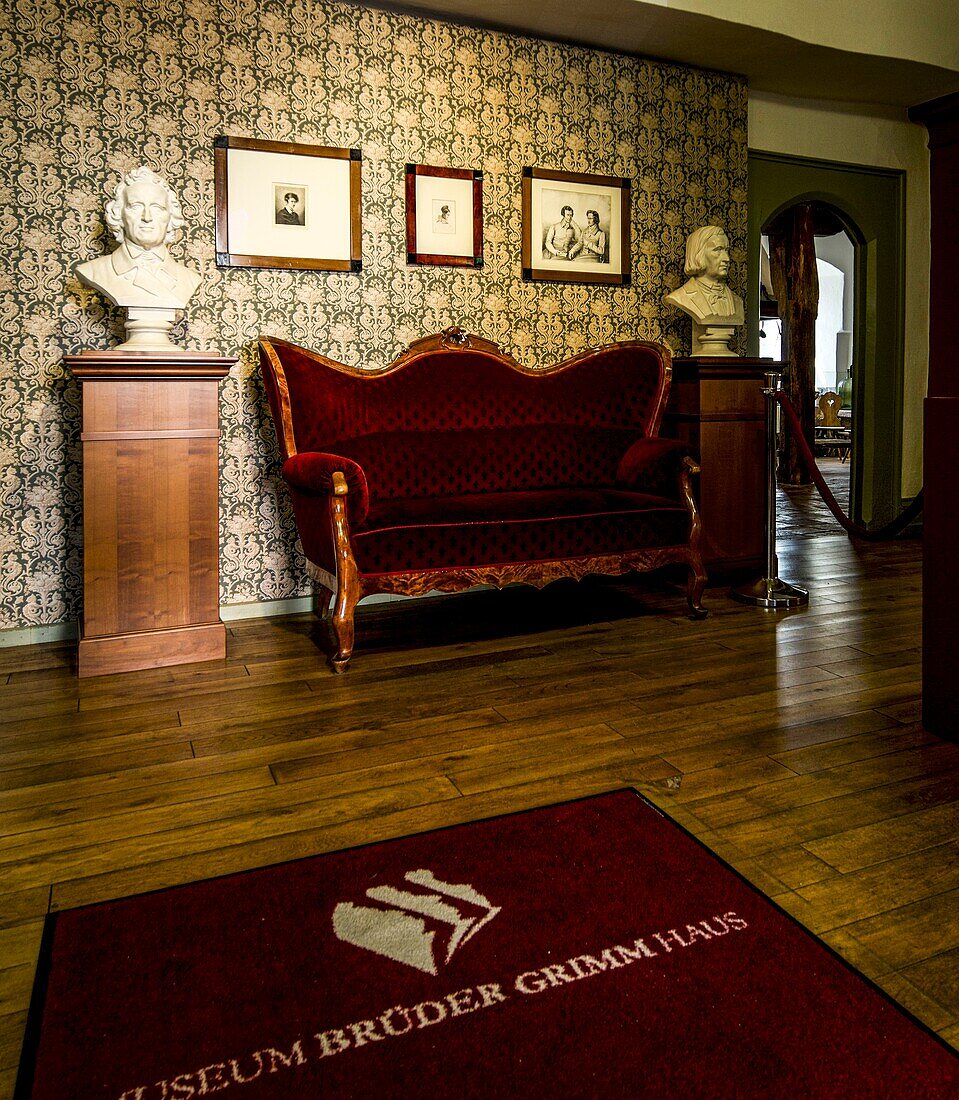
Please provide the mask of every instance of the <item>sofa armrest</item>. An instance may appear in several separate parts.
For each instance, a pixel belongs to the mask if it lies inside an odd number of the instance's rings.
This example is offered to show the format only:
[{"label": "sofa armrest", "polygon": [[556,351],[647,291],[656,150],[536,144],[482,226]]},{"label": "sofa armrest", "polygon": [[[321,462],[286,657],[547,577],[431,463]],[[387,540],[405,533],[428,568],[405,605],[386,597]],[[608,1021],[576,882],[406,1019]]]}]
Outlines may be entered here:
[{"label": "sofa armrest", "polygon": [[627,488],[674,499],[682,499],[682,472],[699,473],[699,466],[692,447],[681,441],[653,437],[637,440],[620,460],[616,476],[617,485]]},{"label": "sofa armrest", "polygon": [[338,471],[344,475],[347,489],[347,507],[351,525],[359,527],[365,521],[369,508],[369,492],[365,472],[359,464],[349,458],[320,452],[302,452],[288,458],[282,465],[282,475],[294,490],[312,496],[329,496],[339,492],[334,483],[333,474]]}]

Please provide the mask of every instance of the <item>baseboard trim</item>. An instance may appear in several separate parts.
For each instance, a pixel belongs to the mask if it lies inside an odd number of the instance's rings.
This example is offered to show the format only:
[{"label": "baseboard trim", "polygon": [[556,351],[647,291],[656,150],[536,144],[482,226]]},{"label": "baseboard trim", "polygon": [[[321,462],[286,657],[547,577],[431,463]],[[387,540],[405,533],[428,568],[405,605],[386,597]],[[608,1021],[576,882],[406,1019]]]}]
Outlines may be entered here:
[{"label": "baseboard trim", "polygon": [[223,622],[256,618],[307,613],[313,612],[316,607],[316,599],[312,595],[295,598],[255,601],[229,605],[220,604],[220,617]]},{"label": "baseboard trim", "polygon": [[[251,602],[229,605],[220,605],[220,617],[223,622],[265,617],[311,613],[318,609],[318,596],[306,596],[294,598]],[[415,598],[389,593],[375,593],[363,598],[360,607],[378,603],[384,603]]]},{"label": "baseboard trim", "polygon": [[[317,596],[304,596],[296,598],[256,601],[220,606],[220,620],[224,622],[275,616],[315,613],[317,606]],[[79,637],[79,624],[75,621],[46,626],[20,627],[0,630],[0,648],[14,647],[59,642],[76,642]],[[420,598],[386,593],[376,593],[364,598],[361,606]],[[450,595],[439,591],[425,594],[431,596]],[[476,590],[488,588],[492,586],[476,586]]]},{"label": "baseboard trim", "polygon": [[0,648],[16,647],[49,643],[76,641],[79,636],[78,622],[66,622],[49,626],[19,627],[0,630]]}]

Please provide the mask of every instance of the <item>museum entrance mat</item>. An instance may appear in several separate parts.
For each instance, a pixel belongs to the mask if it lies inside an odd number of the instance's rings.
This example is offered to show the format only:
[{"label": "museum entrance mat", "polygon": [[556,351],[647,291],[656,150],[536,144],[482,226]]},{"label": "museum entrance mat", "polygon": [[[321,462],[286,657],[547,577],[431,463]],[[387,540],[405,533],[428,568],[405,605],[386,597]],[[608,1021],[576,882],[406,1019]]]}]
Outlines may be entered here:
[{"label": "museum entrance mat", "polygon": [[338,1096],[455,1097],[948,1096],[959,1095],[959,1057],[639,794],[621,791],[65,912],[49,918],[18,1088],[19,1096],[159,1100],[224,1092],[242,1098]]}]

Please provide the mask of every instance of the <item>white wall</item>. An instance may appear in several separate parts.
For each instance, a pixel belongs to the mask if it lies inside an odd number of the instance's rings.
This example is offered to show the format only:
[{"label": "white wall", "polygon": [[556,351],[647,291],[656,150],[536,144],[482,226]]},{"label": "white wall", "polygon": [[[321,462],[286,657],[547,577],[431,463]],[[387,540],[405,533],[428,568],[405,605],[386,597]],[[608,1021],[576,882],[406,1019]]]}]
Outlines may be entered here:
[{"label": "white wall", "polygon": [[902,496],[913,497],[922,484],[922,401],[926,391],[928,360],[930,232],[928,154],[925,128],[911,123],[893,109],[879,108],[868,114],[861,105],[845,105],[822,101],[793,100],[758,92],[750,94],[748,141],[751,149],[872,166],[906,170],[906,214],[905,337]]},{"label": "white wall", "polygon": [[815,385],[817,389],[837,390],[837,333],[843,329],[843,292],[845,279],[843,272],[831,264],[817,257],[817,269],[819,285],[819,298],[815,329]]},{"label": "white wall", "polygon": [[843,328],[851,329],[853,324],[855,291],[854,278],[855,251],[851,239],[844,233],[839,233],[831,237],[816,237],[816,258],[824,260],[840,270],[844,277],[843,318]]}]

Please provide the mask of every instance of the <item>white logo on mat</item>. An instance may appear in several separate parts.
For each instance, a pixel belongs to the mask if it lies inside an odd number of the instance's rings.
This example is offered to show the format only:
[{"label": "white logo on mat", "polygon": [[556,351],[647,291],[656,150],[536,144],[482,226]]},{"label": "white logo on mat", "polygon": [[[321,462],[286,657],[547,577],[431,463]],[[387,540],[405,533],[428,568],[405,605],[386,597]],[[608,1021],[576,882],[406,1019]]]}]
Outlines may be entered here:
[{"label": "white logo on mat", "polygon": [[335,935],[341,940],[434,975],[438,974],[437,956],[442,954],[442,943],[446,942],[444,964],[448,963],[455,952],[502,910],[468,884],[454,884],[441,881],[428,869],[406,872],[405,881],[418,889],[400,889],[390,886],[373,887],[366,891],[366,897],[383,905],[375,907],[343,902],[337,904],[332,917]]}]

